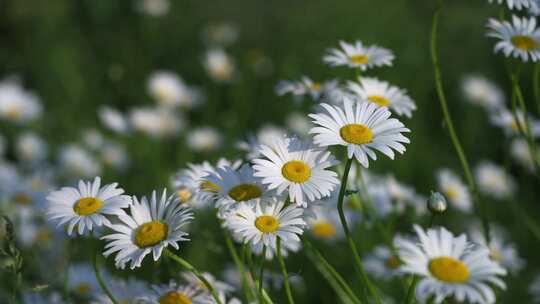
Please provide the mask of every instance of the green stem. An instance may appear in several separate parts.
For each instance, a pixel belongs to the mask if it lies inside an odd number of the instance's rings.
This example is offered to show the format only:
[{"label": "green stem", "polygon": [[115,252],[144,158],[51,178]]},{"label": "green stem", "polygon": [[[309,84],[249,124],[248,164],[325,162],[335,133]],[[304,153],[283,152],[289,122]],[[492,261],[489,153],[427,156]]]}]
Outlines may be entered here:
[{"label": "green stem", "polygon": [[237,253],[233,243],[226,231],[223,231],[224,233],[225,242],[230,253],[241,275],[242,279],[242,284],[245,296],[248,303],[250,303],[254,300],[254,296],[250,287],[249,284],[243,261],[239,257]]},{"label": "green stem", "polygon": [[258,280],[258,289],[259,299],[259,303],[263,303],[262,300],[263,293],[262,292],[263,288],[263,284],[264,268],[266,257],[266,252],[267,248],[266,245],[263,245],[262,256],[261,254],[260,270]]},{"label": "green stem", "polygon": [[344,197],[346,190],[349,172],[352,164],[353,158],[349,158],[346,163],[345,168],[343,175],[339,194],[337,207],[341,223],[349,246],[353,254],[354,259],[357,267],[360,273],[361,279],[363,284],[368,290],[371,295],[374,299],[377,304],[380,304],[381,302],[376,290],[369,279],[362,264],[360,256],[358,252],[350,231],[344,214],[343,207]]},{"label": "green stem", "polygon": [[111,301],[112,303],[117,304],[119,303],[114,297],[113,295],[106,285],[102,276],[99,270],[98,261],[98,259],[99,251],[96,251],[96,252],[93,256],[92,262],[96,278],[100,286],[103,291]]},{"label": "green stem", "polygon": [[281,240],[278,236],[277,239],[277,255],[280,266],[282,272],[284,283],[284,285],[288,301],[289,304],[294,304],[294,302],[289,282],[288,278],[288,274],[285,263],[281,254]]},{"label": "green stem", "polygon": [[218,304],[222,304],[222,303],[216,291],[215,290],[205,277],[193,266],[185,260],[167,249],[164,249],[164,254],[176,262],[181,266],[195,275],[205,286],[209,291],[214,299]]},{"label": "green stem", "polygon": [[437,51],[437,38],[440,15],[442,11],[443,4],[443,0],[437,0],[436,8],[433,16],[430,40],[430,48],[431,58],[434,70],[434,75],[437,94],[439,99],[444,118],[445,123],[448,129],[451,140],[461,164],[469,188],[473,195],[475,202],[475,210],[481,219],[484,235],[484,236],[488,245],[490,241],[489,223],[487,218],[481,205],[479,194],[466,156],[455,130],[453,122],[449,112],[446,97],[444,91]]}]

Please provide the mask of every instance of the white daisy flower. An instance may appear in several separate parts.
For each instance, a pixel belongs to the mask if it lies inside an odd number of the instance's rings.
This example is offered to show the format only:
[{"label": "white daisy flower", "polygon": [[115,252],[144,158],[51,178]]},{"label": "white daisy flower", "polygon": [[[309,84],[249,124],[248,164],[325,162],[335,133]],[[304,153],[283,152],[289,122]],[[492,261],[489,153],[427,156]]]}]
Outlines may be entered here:
[{"label": "white daisy flower", "polygon": [[152,253],[154,261],[158,261],[163,249],[170,245],[175,249],[179,249],[178,242],[189,240],[185,237],[189,234],[180,229],[193,219],[193,214],[188,206],[178,202],[174,195],[168,196],[165,189],[159,199],[155,190],[153,191],[149,201],[144,195],[140,200],[133,196],[133,203],[129,206],[130,214],[122,213],[117,216],[122,223],[110,225],[110,227],[114,232],[104,236],[100,239],[106,240],[104,256],[108,256],[116,252],[115,263],[117,268],[123,269],[127,263],[130,263],[130,268],[133,269],[140,266],[144,257],[148,254]]},{"label": "white daisy flower", "polygon": [[286,122],[285,123],[288,129],[294,134],[296,134],[302,138],[307,137],[310,130],[312,126],[312,124],[308,117],[303,113],[297,112],[293,112],[288,114],[286,118]]},{"label": "white daisy flower", "polygon": [[306,218],[310,233],[317,238],[325,240],[335,240],[343,238],[343,231],[337,210],[335,208],[335,204],[328,204],[330,205],[312,206],[310,211],[314,213],[314,217]]},{"label": "white daisy flower", "polygon": [[260,149],[262,145],[270,145],[277,140],[281,140],[286,133],[286,132],[283,128],[272,125],[264,125],[255,135],[249,134],[246,141],[241,141],[237,143],[237,148],[243,151],[247,152],[246,158],[250,160],[256,158],[260,156]]},{"label": "white daisy flower", "polygon": [[[133,275],[126,281],[115,279],[108,279],[107,282],[108,287],[114,295],[117,301],[122,304],[142,304],[140,298],[143,297],[151,292],[147,287],[147,283],[133,278]],[[114,304],[106,294],[100,294],[96,296],[94,301],[90,301],[90,304]]]},{"label": "white daisy flower", "polygon": [[322,82],[315,81],[310,78],[306,76],[303,76],[300,81],[280,81],[277,85],[275,90],[278,96],[284,95],[289,93],[293,95],[297,100],[301,100],[304,96],[309,95],[313,100],[318,101],[322,97],[325,92],[329,92],[334,89],[338,86],[338,80],[333,80]]},{"label": "white daisy flower", "polygon": [[260,198],[263,199],[269,198],[273,193],[273,191],[268,191],[266,187],[262,183],[260,178],[254,176],[254,172],[249,164],[244,164],[241,168],[237,170],[228,166],[220,168],[216,168],[215,172],[208,175],[203,179],[217,186],[216,189],[219,189],[216,194],[216,207],[220,209],[223,212],[235,207],[239,202],[247,201]]},{"label": "white daisy flower", "polygon": [[161,105],[169,107],[175,107],[179,106],[185,108],[191,108],[197,103],[198,93],[187,85],[184,82],[177,74],[167,71],[156,71],[149,76],[147,86],[148,93]]},{"label": "white daisy flower", "polygon": [[59,154],[59,165],[62,171],[69,176],[76,177],[84,177],[89,178],[100,174],[102,169],[100,163],[96,160],[94,156],[90,154],[87,150],[77,145],[67,145],[62,147],[61,148]]},{"label": "white daisy flower", "polygon": [[461,82],[461,89],[466,99],[472,103],[483,107],[487,110],[494,110],[502,108],[504,105],[505,99],[503,91],[494,83],[490,81],[483,76],[479,75],[466,75]]},{"label": "white daisy flower", "polygon": [[233,61],[227,53],[222,49],[215,48],[207,51],[204,57],[203,61],[203,65],[209,75],[213,79],[218,82],[228,82],[232,80],[234,76],[235,72],[235,66]]},{"label": "white daisy flower", "polygon": [[487,26],[490,30],[487,35],[499,39],[499,41],[495,44],[494,51],[497,52],[501,51],[507,57],[520,58],[522,61],[527,62],[530,56],[531,61],[535,62],[540,59],[540,30],[536,26],[536,17],[524,18],[513,15],[512,18],[512,23],[505,21],[502,22],[496,19],[490,18]]},{"label": "white daisy flower", "polygon": [[[211,273],[207,272],[202,272],[201,274],[208,282],[216,292],[219,296],[230,293],[234,291],[234,287],[226,282],[223,282],[215,278]],[[182,271],[180,274],[183,280],[193,287],[200,291],[205,292],[209,292],[205,284],[195,275],[191,272],[187,271]]]},{"label": "white daisy flower", "polygon": [[261,178],[263,184],[267,184],[269,189],[276,189],[278,196],[287,190],[291,202],[295,202],[299,206],[306,207],[308,202],[314,201],[330,195],[332,190],[340,183],[336,173],[326,169],[338,163],[332,155],[327,151],[314,146],[310,140],[302,141],[295,138],[282,138],[267,147],[267,145],[261,146],[260,153],[266,158],[261,158],[253,160],[255,173],[254,175]]},{"label": "white daisy flower", "polygon": [[483,161],[475,168],[475,177],[480,191],[497,199],[504,199],[512,197],[516,189],[516,184],[513,178],[502,168],[491,162]]},{"label": "white daisy flower", "polygon": [[199,127],[189,130],[186,139],[186,143],[189,148],[194,151],[199,152],[210,152],[220,148],[223,142],[223,138],[220,132],[216,129],[212,127]]},{"label": "white daisy flower", "polygon": [[182,117],[175,112],[165,108],[141,107],[130,109],[129,118],[130,123],[134,129],[150,136],[158,138],[175,135],[184,127],[185,123]]},{"label": "white daisy flower", "polygon": [[170,3],[169,0],[139,0],[138,7],[139,11],[152,17],[161,17],[165,15],[169,12],[170,7]]},{"label": "white daisy flower", "polygon": [[432,229],[425,231],[416,224],[415,229],[419,239],[419,243],[404,239],[398,239],[395,243],[399,256],[403,263],[400,269],[404,272],[419,275],[421,278],[416,288],[416,295],[420,302],[434,296],[434,303],[439,304],[448,298],[453,298],[459,302],[487,304],[495,303],[496,297],[491,285],[504,289],[506,284],[498,277],[506,274],[505,269],[489,258],[489,249],[482,247],[476,247],[467,241],[467,237],[463,235],[456,237],[450,232],[444,228]]},{"label": "white daisy flower", "polygon": [[127,208],[131,202],[130,196],[122,195],[125,191],[118,187],[118,183],[108,184],[102,187],[100,177],[96,177],[93,182],[87,182],[79,181],[78,188],[70,187],[64,187],[57,191],[51,192],[47,197],[48,204],[46,213],[48,219],[58,221],[58,225],[62,225],[67,224],[67,231],[70,236],[76,226],[78,234],[82,235],[86,230],[92,231],[94,227],[112,224],[106,216],[115,215],[120,215],[123,213],[122,208]]},{"label": "white daisy flower", "polygon": [[38,97],[32,93],[27,91],[14,81],[10,80],[5,80],[0,82],[0,118],[9,121],[17,123],[25,123],[39,118],[43,112],[42,105]]},{"label": "white daisy flower", "polygon": [[129,125],[127,120],[123,113],[122,113],[116,109],[106,105],[103,105],[98,110],[98,116],[102,124],[107,128],[118,134],[126,134],[129,130]]},{"label": "white daisy flower", "polygon": [[449,169],[442,169],[437,172],[437,181],[439,190],[442,192],[449,201],[451,205],[455,207],[464,212],[468,213],[472,212],[472,201],[470,193],[467,187],[460,178]]},{"label": "white daisy flower", "polygon": [[[93,269],[91,265],[87,264],[74,264],[69,266],[68,275],[69,280],[68,285],[70,291],[74,293],[78,296],[86,299],[93,298],[97,293],[101,291],[100,287],[97,280]],[[106,277],[105,273],[103,277]]]},{"label": "white daisy flower", "polygon": [[[522,139],[513,139],[510,145],[510,154],[514,159],[518,163],[527,169],[531,172],[534,172],[535,168],[534,159],[532,155],[526,140]],[[540,159],[540,152],[539,152],[535,159]],[[536,151],[540,151],[540,146],[538,146]]]},{"label": "white daisy flower", "polygon": [[82,131],[82,142],[89,148],[93,150],[100,150],[106,143],[106,141],[102,134],[96,129],[92,128],[88,129],[86,129]]},{"label": "white daisy flower", "polygon": [[394,118],[389,118],[391,114],[389,110],[385,107],[380,107],[372,103],[360,101],[353,105],[353,101],[349,99],[344,99],[343,107],[326,104],[321,104],[323,110],[319,113],[309,115],[317,126],[312,129],[310,133],[314,134],[314,142],[320,146],[328,146],[339,145],[346,146],[349,158],[355,157],[366,169],[369,166],[368,157],[374,160],[378,158],[373,150],[378,150],[392,159],[394,158],[394,150],[402,154],[405,150],[405,146],[401,143],[410,143],[409,139],[402,135],[402,132],[410,132],[400,121]]},{"label": "white daisy flower", "polygon": [[[525,115],[522,111],[518,110],[516,111],[515,116],[512,112],[504,108],[491,114],[490,119],[492,124],[499,127],[503,129],[504,133],[508,136],[513,136],[521,134],[520,128],[525,133],[526,124],[525,119]],[[540,136],[540,121],[534,118],[529,115],[529,120],[531,135],[536,138]]]},{"label": "white daisy flower", "polygon": [[371,102],[383,107],[387,107],[398,115],[403,115],[409,118],[412,116],[412,111],[416,110],[416,106],[413,100],[410,98],[405,90],[392,85],[385,81],[381,81],[377,78],[363,77],[357,82],[349,81],[347,84],[347,88],[354,94],[363,100]]},{"label": "white daisy flower", "polygon": [[42,138],[36,134],[31,132],[25,132],[18,137],[15,144],[15,149],[17,153],[17,157],[24,162],[35,163],[43,161],[47,157],[48,153],[48,146]]},{"label": "white daisy flower", "polygon": [[388,280],[399,275],[400,275],[399,268],[402,264],[398,256],[396,256],[388,246],[383,245],[379,245],[374,248],[372,252],[366,256],[363,260],[366,272],[370,273],[374,277],[378,279]]},{"label": "white daisy flower", "polygon": [[351,68],[359,68],[364,71],[370,68],[382,66],[391,66],[392,62],[395,57],[391,51],[387,49],[374,45],[365,47],[361,41],[356,41],[353,45],[344,41],[339,42],[341,49],[334,48],[329,50],[327,54],[323,57],[323,61],[331,66],[347,66]]},{"label": "white daisy flower", "polygon": [[303,209],[293,205],[284,208],[285,203],[274,198],[265,202],[257,199],[249,202],[242,202],[237,208],[226,220],[226,226],[235,234],[241,237],[244,243],[249,243],[256,246],[265,246],[272,251],[276,252],[277,246],[277,237],[279,237],[283,245],[293,242],[300,242],[299,235],[303,234],[303,229],[306,224],[302,217],[303,213]]},{"label": "white daisy flower", "polygon": [[501,4],[505,2],[509,9],[514,9],[519,10],[531,7],[533,5],[534,1],[535,0],[489,0],[490,3],[496,2],[497,4]]},{"label": "white daisy flower", "polygon": [[124,146],[114,142],[109,142],[104,146],[100,152],[101,159],[103,163],[107,166],[121,171],[126,169],[129,164],[129,156]]},{"label": "white daisy flower", "polygon": [[471,230],[471,240],[476,243],[488,248],[490,251],[489,257],[494,261],[500,264],[510,272],[515,274],[521,270],[525,265],[525,261],[520,257],[515,244],[509,242],[505,231],[500,226],[491,226],[490,233],[490,242],[488,247],[483,232],[477,224]]},{"label": "white daisy flower", "polygon": [[189,285],[181,285],[172,280],[168,284],[156,285],[152,285],[152,294],[138,298],[142,304],[211,304],[215,302],[209,294],[200,292],[196,287]]}]

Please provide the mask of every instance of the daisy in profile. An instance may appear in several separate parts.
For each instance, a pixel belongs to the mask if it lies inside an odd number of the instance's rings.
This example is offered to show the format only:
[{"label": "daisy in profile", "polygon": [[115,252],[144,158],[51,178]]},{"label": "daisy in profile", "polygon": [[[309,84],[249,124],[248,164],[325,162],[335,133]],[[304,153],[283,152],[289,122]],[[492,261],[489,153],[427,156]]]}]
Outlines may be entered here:
[{"label": "daisy in profile", "polygon": [[416,106],[414,102],[407,94],[406,90],[391,85],[387,82],[378,80],[377,78],[363,77],[357,82],[349,81],[347,84],[347,88],[354,94],[363,100],[376,104],[382,107],[387,107],[398,115],[403,115],[409,118],[412,116],[412,111],[416,110]]},{"label": "daisy in profile", "polygon": [[306,224],[302,217],[303,215],[303,209],[293,204],[286,207],[283,201],[273,198],[267,201],[255,200],[248,202],[241,202],[236,211],[226,218],[226,226],[245,243],[260,247],[264,246],[274,252],[276,251],[277,241],[278,235],[281,241],[285,248],[288,243],[300,243],[299,235],[303,235],[303,229]]},{"label": "daisy in profile", "polygon": [[191,129],[187,135],[186,139],[186,143],[189,148],[194,151],[199,152],[211,152],[219,149],[223,141],[223,138],[220,132],[216,129],[212,127],[196,127],[198,128]]},{"label": "daisy in profile", "polygon": [[496,2],[497,4],[501,4],[505,2],[509,9],[514,9],[519,10],[532,7],[534,4],[535,0],[489,0],[490,3]]},{"label": "daisy in profile", "polygon": [[537,28],[536,19],[535,17],[523,18],[513,15],[512,18],[512,23],[491,18],[487,25],[490,30],[487,35],[500,40],[495,44],[494,51],[497,52],[501,51],[506,57],[520,58],[522,61],[527,62],[530,58],[534,63],[540,59],[540,29]]},{"label": "daisy in profile", "polygon": [[502,108],[504,105],[504,93],[496,84],[490,81],[483,76],[477,75],[467,75],[462,80],[461,85],[461,89],[466,99],[472,103],[481,106],[487,110],[496,110]]},{"label": "daisy in profile", "polygon": [[388,280],[401,274],[399,271],[399,267],[403,264],[402,263],[397,255],[392,252],[391,248],[385,245],[379,245],[374,248],[372,252],[363,259],[366,271],[374,277],[378,279]]},{"label": "daisy in profile", "polygon": [[364,71],[370,68],[384,66],[391,66],[392,62],[395,57],[391,51],[387,49],[374,45],[370,46],[365,46],[361,41],[357,41],[354,43],[348,43],[344,41],[339,41],[340,48],[334,48],[329,50],[327,54],[323,57],[323,61],[331,66],[347,66],[351,68],[358,68]]},{"label": "daisy in profile", "polygon": [[483,233],[479,225],[474,225],[471,230],[470,236],[472,241],[489,249],[490,253],[489,257],[494,261],[498,263],[505,268],[511,273],[516,274],[525,266],[525,261],[520,257],[515,244],[509,241],[506,231],[502,229],[502,227],[493,225],[490,230],[490,241],[488,246]]},{"label": "daisy in profile", "polygon": [[229,55],[221,48],[215,48],[207,51],[204,57],[203,61],[203,65],[209,75],[214,81],[219,82],[228,82],[232,80],[234,76],[235,72],[235,66],[233,61]]},{"label": "daisy in profile", "polygon": [[187,86],[177,74],[169,71],[156,71],[150,75],[147,84],[147,89],[152,98],[160,104],[169,107],[174,107],[182,105],[190,105],[190,100]]},{"label": "daisy in profile", "polygon": [[182,116],[177,113],[166,108],[156,107],[136,107],[131,109],[128,115],[129,121],[133,129],[155,138],[160,138],[177,135],[177,133],[184,127],[185,122]]},{"label": "daisy in profile", "polygon": [[22,161],[29,163],[34,164],[38,163],[42,161],[47,157],[48,153],[48,145],[41,137],[36,134],[32,132],[25,132],[17,138],[15,145],[15,149],[17,153],[17,157]]},{"label": "daisy in profile", "polygon": [[262,183],[272,190],[276,189],[278,196],[287,191],[291,202],[295,202],[299,206],[306,207],[308,202],[312,202],[326,196],[330,196],[331,192],[337,185],[339,181],[335,172],[328,170],[328,168],[337,164],[336,160],[328,151],[314,146],[310,140],[302,141],[296,138],[282,138],[268,146],[265,145],[261,147],[260,152],[265,158],[261,158],[253,160],[255,173],[254,176],[262,178]]},{"label": "daisy in profile", "polygon": [[[515,111],[515,115],[509,110],[504,108],[492,113],[490,119],[492,124],[498,127],[502,128],[505,134],[510,137],[521,134],[522,132],[526,132],[526,124],[525,113],[519,110]],[[529,115],[528,119],[532,136],[536,138],[540,136],[540,121],[536,119]]]},{"label": "daisy in profile", "polygon": [[503,199],[512,197],[516,189],[516,184],[513,178],[502,168],[489,161],[482,161],[475,169],[475,177],[480,191],[497,199]]},{"label": "daisy in profile", "polygon": [[336,212],[335,205],[333,202],[327,206],[323,205],[311,207],[309,211],[313,212],[313,216],[309,217],[305,216],[308,225],[309,231],[314,237],[321,239],[330,241],[331,240],[341,239],[343,236],[343,231],[339,217],[338,213]]},{"label": "daisy in profile", "polygon": [[[535,163],[534,165],[535,160],[532,156],[531,152],[527,143],[524,139],[513,139],[510,145],[510,154],[515,161],[525,168],[530,172],[534,172],[535,168]],[[540,152],[539,152],[535,159],[540,159]],[[540,146],[537,147],[537,151],[540,151]]]},{"label": "daisy in profile", "polygon": [[369,158],[376,160],[377,158],[374,150],[378,150],[392,159],[394,158],[394,150],[400,153],[405,152],[405,146],[401,143],[410,143],[409,139],[401,134],[405,132],[411,132],[400,121],[394,118],[390,118],[391,112],[385,107],[380,107],[373,103],[360,101],[353,104],[353,101],[349,99],[343,99],[343,106],[335,106],[327,104],[321,104],[323,110],[319,113],[309,115],[317,126],[311,129],[310,133],[314,135],[314,143],[323,147],[337,145],[347,146],[348,159],[354,156],[366,169],[369,165]]},{"label": "daisy in profile", "polygon": [[40,99],[32,93],[27,91],[19,84],[15,81],[11,80],[5,80],[0,82],[0,119],[17,123],[26,123],[34,120],[40,117],[43,111],[43,108]]},{"label": "daisy in profile", "polygon": [[76,226],[79,235],[84,234],[85,230],[91,231],[96,227],[112,224],[106,216],[123,214],[122,208],[127,208],[131,202],[130,196],[123,195],[124,190],[117,187],[118,183],[108,184],[102,187],[100,177],[96,177],[93,182],[87,182],[79,181],[78,188],[70,187],[64,187],[59,190],[51,192],[46,198],[49,203],[46,213],[49,220],[58,221],[58,225],[67,225],[67,231],[70,236]]},{"label": "daisy in profile", "polygon": [[467,212],[468,213],[472,211],[472,202],[471,197],[469,191],[467,187],[460,178],[449,169],[442,169],[437,172],[437,181],[439,190],[441,191],[450,202],[450,204],[454,206],[463,212]]},{"label": "daisy in profile", "polygon": [[425,231],[416,224],[414,228],[418,237],[418,242],[405,239],[397,239],[395,243],[400,258],[403,263],[400,268],[401,272],[417,275],[421,277],[416,289],[416,296],[420,301],[424,301],[433,296],[434,303],[439,304],[446,299],[454,299],[459,302],[476,303],[495,303],[495,294],[493,286],[505,289],[505,285],[499,276],[505,275],[507,271],[489,258],[490,253],[488,249],[484,247],[475,246],[467,240],[466,235],[455,236],[445,228],[429,229]]},{"label": "daisy in profile", "polygon": [[99,108],[97,113],[100,120],[103,125],[107,128],[116,133],[121,134],[126,134],[129,130],[129,125],[125,115],[118,110],[109,106],[105,105]]},{"label": "daisy in profile", "polygon": [[266,187],[262,183],[260,178],[254,176],[253,170],[249,164],[244,164],[241,168],[237,170],[229,166],[226,166],[222,168],[216,168],[215,173],[212,173],[205,178],[211,183],[216,185],[218,190],[216,194],[216,207],[221,210],[225,211],[237,205],[237,203],[260,198],[268,198],[273,192],[268,191]]},{"label": "daisy in profile", "polygon": [[279,96],[291,93],[296,99],[301,100],[304,96],[309,95],[312,99],[316,101],[320,99],[323,94],[330,91],[334,89],[338,86],[338,80],[333,80],[322,82],[315,81],[310,78],[306,76],[303,76],[300,81],[280,81],[276,87],[276,92]]},{"label": "daisy in profile", "polygon": [[152,253],[154,261],[158,261],[163,249],[170,245],[175,249],[179,249],[179,242],[189,240],[185,237],[189,235],[181,229],[193,219],[193,215],[189,207],[183,204],[179,204],[174,195],[168,196],[165,189],[158,199],[156,191],[153,191],[150,200],[143,196],[140,200],[133,196],[133,203],[129,206],[130,214],[122,213],[117,216],[121,223],[110,225],[113,233],[103,236],[102,239],[107,241],[104,254],[106,257],[116,252],[115,263],[117,268],[123,269],[127,263],[130,263],[130,268],[133,269],[140,266],[144,257],[148,254]]}]

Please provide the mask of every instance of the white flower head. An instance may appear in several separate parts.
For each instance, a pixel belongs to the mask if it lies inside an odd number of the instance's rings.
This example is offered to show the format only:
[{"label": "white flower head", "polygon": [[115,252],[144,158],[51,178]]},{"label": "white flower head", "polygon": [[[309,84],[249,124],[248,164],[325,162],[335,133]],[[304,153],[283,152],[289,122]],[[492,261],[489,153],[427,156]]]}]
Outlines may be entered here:
[{"label": "white flower head", "polygon": [[416,106],[413,100],[408,95],[406,91],[390,84],[386,81],[382,81],[376,78],[362,77],[358,82],[348,81],[347,88],[361,99],[378,105],[382,107],[388,107],[390,110],[398,115],[403,115],[409,118],[412,117],[412,111],[416,110]]},{"label": "white flower head", "polygon": [[364,257],[365,270],[376,278],[379,279],[388,280],[401,274],[398,268],[401,266],[401,262],[398,256],[392,252],[392,249],[387,246],[383,245],[378,245],[373,249],[371,253]]},{"label": "white flower head", "polygon": [[147,86],[147,89],[150,95],[161,105],[169,107],[175,107],[179,106],[185,108],[192,108],[198,101],[198,92],[187,85],[184,82],[177,74],[167,71],[157,71],[150,75]]},{"label": "white flower head", "polygon": [[364,71],[370,68],[384,66],[391,66],[392,62],[395,57],[391,51],[387,49],[374,45],[370,46],[365,46],[361,41],[357,41],[354,43],[348,43],[344,41],[339,41],[340,49],[336,48],[330,49],[327,54],[323,58],[324,62],[332,66],[347,66],[351,68],[359,68]]},{"label": "white flower head", "polygon": [[85,177],[87,178],[98,175],[101,171],[101,166],[94,156],[85,149],[77,145],[68,145],[63,147],[62,147],[59,153],[59,165],[62,171],[69,176],[74,177]]},{"label": "white flower head", "polygon": [[106,105],[103,105],[98,110],[98,116],[102,124],[107,128],[118,134],[126,134],[129,130],[129,125],[125,115],[116,109]]},{"label": "white flower head", "polygon": [[129,119],[130,123],[134,129],[152,137],[159,138],[176,135],[181,130],[185,123],[182,117],[169,109],[157,107],[156,108],[150,107],[140,107],[134,108],[129,112]]},{"label": "white flower head", "polygon": [[314,146],[310,140],[302,141],[296,138],[286,138],[284,137],[270,145],[261,146],[260,153],[265,157],[253,160],[255,173],[255,176],[262,178],[262,183],[267,185],[269,189],[276,189],[278,195],[287,191],[291,202],[294,202],[300,206],[306,207],[308,202],[312,202],[326,196],[330,196],[331,192],[337,185],[339,181],[335,172],[328,170],[328,168],[338,163],[332,155],[328,151]]},{"label": "white flower head", "polygon": [[247,152],[246,158],[250,160],[256,158],[260,156],[260,149],[262,145],[270,145],[277,140],[281,140],[286,133],[286,131],[280,127],[272,125],[263,125],[256,134],[248,134],[247,141],[241,141],[237,143],[237,147],[241,150]]},{"label": "white flower head", "polygon": [[212,304],[214,300],[208,292],[202,292],[194,286],[190,285],[182,285],[172,280],[168,284],[156,285],[152,285],[152,293],[138,298],[144,304],[171,304],[175,303],[184,304]]},{"label": "white flower head", "polygon": [[442,303],[444,299],[453,298],[459,302],[486,304],[495,303],[495,294],[492,285],[505,289],[505,285],[500,276],[505,275],[507,271],[489,258],[490,251],[485,247],[475,246],[467,240],[466,235],[455,236],[445,228],[429,229],[425,231],[416,224],[414,228],[420,242],[401,239],[396,240],[395,244],[400,258],[403,264],[400,269],[406,273],[415,274],[421,277],[416,289],[416,295],[419,300],[423,301],[433,296],[436,304]]},{"label": "white flower head", "polygon": [[[490,117],[491,123],[496,126],[502,128],[505,134],[510,137],[518,135],[522,132],[526,132],[526,124],[525,113],[519,110],[514,113],[507,109],[503,108],[499,110],[492,113]],[[536,119],[529,115],[528,119],[532,136],[536,138],[540,136],[540,122]]]},{"label": "white flower head", "polygon": [[49,204],[47,207],[47,216],[49,220],[58,221],[58,225],[67,225],[67,232],[70,236],[76,226],[79,235],[84,234],[85,230],[91,231],[94,227],[98,227],[104,225],[110,225],[111,223],[107,216],[115,215],[119,215],[123,213],[122,208],[127,208],[131,202],[130,196],[122,195],[125,191],[118,187],[118,183],[108,184],[102,187],[100,177],[96,177],[93,182],[87,182],[79,181],[78,188],[70,187],[65,187],[59,190],[51,192],[47,197]]},{"label": "white flower head", "polygon": [[491,162],[483,161],[475,168],[475,177],[480,191],[497,199],[504,199],[512,197],[516,189],[516,184],[513,178],[502,168]]},{"label": "white flower head", "polygon": [[288,81],[284,80],[279,82],[276,87],[276,93],[279,95],[292,94],[296,100],[301,100],[304,96],[309,95],[314,101],[318,101],[325,94],[336,88],[338,85],[338,80],[332,80],[323,82],[315,81],[310,78],[306,76],[303,76],[300,81]]},{"label": "white flower head", "polygon": [[530,8],[534,5],[534,0],[489,0],[490,3],[496,2],[497,4],[501,4],[505,2],[509,9],[514,9],[519,10],[523,9]]},{"label": "white flower head", "polygon": [[503,107],[505,99],[503,91],[494,83],[490,81],[483,76],[477,75],[467,75],[462,79],[461,86],[462,91],[466,99],[472,103],[483,107],[487,110],[495,110]]},{"label": "white flower head", "polygon": [[220,132],[216,129],[212,127],[200,127],[191,129],[187,135],[186,142],[187,146],[192,150],[198,152],[210,152],[220,148],[223,141],[223,138]]},{"label": "white flower head", "polygon": [[223,49],[215,48],[216,49],[211,49],[206,52],[203,62],[203,65],[207,72],[214,81],[219,82],[228,82],[232,80],[234,76],[235,72],[235,66],[233,61],[231,58]]},{"label": "white flower head", "polygon": [[138,7],[139,11],[152,17],[161,17],[165,15],[169,12],[170,8],[170,0],[139,0]]},{"label": "white flower head", "polygon": [[5,80],[0,83],[0,119],[3,119],[7,121],[18,123],[27,123],[40,117],[43,111],[41,102],[37,96],[32,93],[27,91],[17,83],[15,81]]},{"label": "white flower head", "polygon": [[540,59],[540,29],[537,28],[536,17],[527,18],[523,17],[523,18],[513,15],[512,18],[512,23],[505,21],[501,21],[491,18],[487,25],[490,30],[487,35],[500,40],[495,44],[494,51],[497,52],[501,51],[506,57],[520,58],[522,61],[527,62],[530,58],[534,63]]},{"label": "white flower head", "polygon": [[170,245],[175,249],[179,249],[179,242],[184,241],[188,241],[187,234],[181,229],[193,219],[193,214],[190,208],[184,204],[180,204],[174,195],[168,196],[165,189],[159,198],[154,190],[149,200],[144,195],[140,200],[133,196],[133,203],[129,206],[130,214],[123,212],[117,216],[121,223],[109,225],[113,232],[100,238],[107,241],[104,254],[106,257],[116,252],[115,263],[117,268],[123,269],[129,262],[131,270],[140,266],[142,261],[146,255],[152,253],[154,261],[158,260],[163,250]]},{"label": "white flower head", "polygon": [[472,212],[472,201],[470,193],[467,187],[460,178],[449,169],[442,169],[437,172],[437,181],[439,189],[449,201],[451,205],[455,207],[464,212]]},{"label": "white flower head", "polygon": [[376,161],[377,157],[374,150],[378,150],[392,159],[394,159],[394,150],[400,153],[405,153],[405,146],[401,143],[410,143],[409,139],[401,134],[405,132],[411,132],[400,121],[394,118],[390,118],[391,112],[385,107],[380,107],[373,103],[361,101],[353,101],[346,98],[343,102],[343,106],[335,106],[327,104],[321,104],[323,110],[316,114],[309,115],[317,126],[312,129],[310,133],[314,134],[314,142],[318,145],[323,147],[328,146],[339,145],[346,146],[349,158],[355,157],[366,169],[369,165],[368,157]]},{"label": "white flower head", "polygon": [[48,146],[42,138],[36,134],[31,132],[25,132],[18,137],[15,144],[15,148],[17,153],[17,157],[22,161],[27,162],[34,163],[43,161],[48,155]]},{"label": "white flower head", "polygon": [[[535,160],[532,156],[532,154],[528,144],[527,144],[526,140],[517,138],[512,140],[510,147],[510,154],[514,159],[518,163],[531,172],[534,172],[535,168],[535,163],[534,165]],[[540,146],[537,146],[537,153],[536,158],[540,160]]]}]

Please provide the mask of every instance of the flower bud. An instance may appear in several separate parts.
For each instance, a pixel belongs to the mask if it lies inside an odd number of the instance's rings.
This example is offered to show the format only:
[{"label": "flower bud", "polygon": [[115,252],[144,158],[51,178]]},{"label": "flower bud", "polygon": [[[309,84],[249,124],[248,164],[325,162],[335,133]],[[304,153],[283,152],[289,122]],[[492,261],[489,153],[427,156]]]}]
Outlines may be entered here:
[{"label": "flower bud", "polygon": [[427,202],[427,206],[428,208],[433,214],[442,213],[447,209],[447,202],[445,198],[441,193],[437,192],[432,192]]}]

